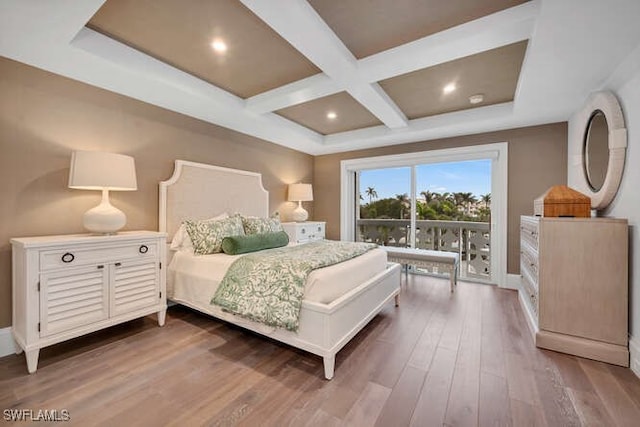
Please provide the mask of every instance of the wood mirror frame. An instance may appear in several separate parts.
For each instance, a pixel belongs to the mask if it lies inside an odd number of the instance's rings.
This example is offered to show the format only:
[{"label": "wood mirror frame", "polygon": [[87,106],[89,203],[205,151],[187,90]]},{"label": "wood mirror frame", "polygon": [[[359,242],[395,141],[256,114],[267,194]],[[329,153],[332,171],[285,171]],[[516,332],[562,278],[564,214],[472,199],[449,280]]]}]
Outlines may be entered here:
[{"label": "wood mirror frame", "polygon": [[[573,176],[575,180],[574,186],[579,191],[590,197],[592,209],[601,210],[606,208],[614,198],[619,188],[624,168],[627,143],[627,132],[625,127],[624,118],[620,105],[614,94],[608,91],[594,92],[587,100],[583,108],[574,117],[577,126],[570,144],[570,154],[574,160],[571,166],[579,170],[574,171]],[[595,188],[589,178],[588,164],[584,163],[589,154],[585,152],[588,148],[589,129],[593,119],[599,113],[603,114],[608,127],[608,158],[606,172],[601,188]]]}]

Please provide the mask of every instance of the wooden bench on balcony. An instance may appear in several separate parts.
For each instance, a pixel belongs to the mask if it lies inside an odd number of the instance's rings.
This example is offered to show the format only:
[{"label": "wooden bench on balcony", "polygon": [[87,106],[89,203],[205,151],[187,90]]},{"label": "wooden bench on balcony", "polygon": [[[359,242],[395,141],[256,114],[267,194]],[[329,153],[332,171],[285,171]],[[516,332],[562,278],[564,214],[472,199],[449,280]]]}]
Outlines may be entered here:
[{"label": "wooden bench on balcony", "polygon": [[410,265],[432,269],[437,266],[438,272],[444,272],[449,274],[451,293],[457,284],[457,274],[459,261],[459,257],[458,253],[431,250],[388,246],[381,246],[387,253],[387,257],[388,261],[403,264],[405,267],[405,280],[406,282],[408,271],[408,266]]}]

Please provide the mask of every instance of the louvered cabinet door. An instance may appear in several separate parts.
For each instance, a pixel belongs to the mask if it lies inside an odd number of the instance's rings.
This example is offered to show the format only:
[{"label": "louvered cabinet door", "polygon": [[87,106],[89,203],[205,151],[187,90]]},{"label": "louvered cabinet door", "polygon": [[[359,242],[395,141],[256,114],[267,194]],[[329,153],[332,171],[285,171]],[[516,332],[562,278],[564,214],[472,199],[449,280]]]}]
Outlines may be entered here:
[{"label": "louvered cabinet door", "polygon": [[109,318],[109,291],[108,268],[104,265],[93,265],[86,267],[69,269],[48,273],[42,273],[40,277],[40,336],[43,337],[87,325],[105,319]]},{"label": "louvered cabinet door", "polygon": [[154,260],[149,261],[135,262],[118,262],[110,266],[110,274],[112,282],[111,301],[111,316],[116,316],[120,314],[132,312],[141,309],[158,304],[162,296],[160,293],[160,272],[158,263]]}]

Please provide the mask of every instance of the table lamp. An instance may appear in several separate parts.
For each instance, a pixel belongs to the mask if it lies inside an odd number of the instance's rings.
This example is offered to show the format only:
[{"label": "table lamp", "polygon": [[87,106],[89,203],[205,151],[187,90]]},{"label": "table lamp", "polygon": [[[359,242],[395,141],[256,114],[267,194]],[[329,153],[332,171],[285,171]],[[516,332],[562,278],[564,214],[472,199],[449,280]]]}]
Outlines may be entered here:
[{"label": "table lamp", "polygon": [[86,229],[94,233],[105,234],[113,234],[126,225],[126,215],[119,209],[110,204],[109,197],[109,191],[132,191],[137,190],[137,184],[134,160],[131,156],[112,153],[89,151],[76,151],[72,153],[68,186],[73,189],[102,190],[102,199],[100,204],[84,213],[83,218],[83,224]]},{"label": "table lamp", "polygon": [[298,207],[293,211],[292,216],[293,220],[297,222],[304,222],[308,217],[308,212],[302,207],[301,202],[304,201],[312,201],[313,197],[312,184],[307,184],[298,183],[296,184],[290,184],[288,188],[288,201],[298,201]]}]

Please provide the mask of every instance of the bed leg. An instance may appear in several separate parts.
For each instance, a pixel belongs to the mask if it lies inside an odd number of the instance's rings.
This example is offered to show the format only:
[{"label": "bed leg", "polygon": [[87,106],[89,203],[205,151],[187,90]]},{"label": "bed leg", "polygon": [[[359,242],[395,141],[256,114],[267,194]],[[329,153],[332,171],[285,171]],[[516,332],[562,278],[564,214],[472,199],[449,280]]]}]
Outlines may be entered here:
[{"label": "bed leg", "polygon": [[327,356],[323,357],[324,371],[325,377],[328,381],[332,379],[334,375],[335,359],[335,355],[330,355],[332,356]]}]

